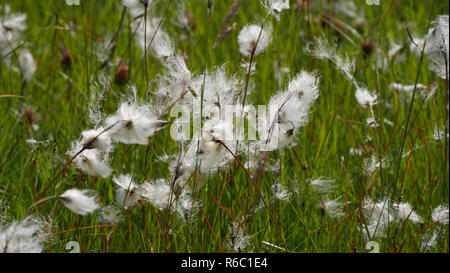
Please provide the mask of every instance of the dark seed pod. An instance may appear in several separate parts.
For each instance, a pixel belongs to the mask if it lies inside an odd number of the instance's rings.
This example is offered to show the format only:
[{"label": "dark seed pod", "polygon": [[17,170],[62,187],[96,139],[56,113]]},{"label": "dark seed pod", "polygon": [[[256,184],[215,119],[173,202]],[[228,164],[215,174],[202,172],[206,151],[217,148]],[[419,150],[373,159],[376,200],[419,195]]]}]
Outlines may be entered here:
[{"label": "dark seed pod", "polygon": [[62,66],[66,68],[72,67],[71,66],[71,59],[70,55],[68,51],[64,46],[62,49],[61,62]]},{"label": "dark seed pod", "polygon": [[305,162],[301,162],[300,164],[303,170],[306,170],[308,168],[308,164]]},{"label": "dark seed pod", "polygon": [[37,116],[35,112],[32,108],[26,108],[23,113],[22,116],[26,124],[27,129],[29,132],[33,126],[37,124]]},{"label": "dark seed pod", "polygon": [[117,68],[115,76],[115,83],[118,85],[123,85],[127,83],[129,79],[129,68],[128,64],[129,62],[128,60],[126,64],[120,64],[123,62],[119,61],[119,65]]},{"label": "dark seed pod", "polygon": [[23,116],[26,120],[29,126],[36,124],[37,120],[36,115],[33,109],[29,108],[28,108],[24,110]]},{"label": "dark seed pod", "polygon": [[191,29],[191,30],[195,30],[197,26],[197,21],[195,15],[191,13],[187,13],[187,17],[189,25]]},{"label": "dark seed pod", "polygon": [[363,56],[365,59],[369,57],[371,54],[373,50],[373,46],[371,42],[367,40],[363,42],[362,45]]}]

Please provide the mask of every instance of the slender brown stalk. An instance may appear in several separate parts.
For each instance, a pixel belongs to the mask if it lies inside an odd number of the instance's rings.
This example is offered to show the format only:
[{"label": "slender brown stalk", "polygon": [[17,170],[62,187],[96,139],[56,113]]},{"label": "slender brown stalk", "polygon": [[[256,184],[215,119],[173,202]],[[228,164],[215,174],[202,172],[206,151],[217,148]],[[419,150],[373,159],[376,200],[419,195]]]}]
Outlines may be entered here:
[{"label": "slender brown stalk", "polygon": [[142,58],[140,62],[138,68],[137,66],[136,72],[133,79],[133,82],[136,82],[137,77],[138,73],[144,62],[146,62],[146,57],[149,50],[156,36],[156,35],[160,28],[162,23],[165,18],[170,7],[172,2],[172,0],[169,0],[169,2],[162,16],[161,20],[160,20],[156,29],[148,45],[144,50],[144,58]]},{"label": "slender brown stalk", "polygon": [[218,36],[217,42],[213,45],[213,49],[215,49],[219,43],[220,44],[225,38],[227,38],[235,28],[235,25],[231,26],[232,27],[227,27],[228,24],[236,14],[240,5],[241,4],[243,0],[235,0],[230,7],[230,8],[227,13],[223,20],[221,30]]}]

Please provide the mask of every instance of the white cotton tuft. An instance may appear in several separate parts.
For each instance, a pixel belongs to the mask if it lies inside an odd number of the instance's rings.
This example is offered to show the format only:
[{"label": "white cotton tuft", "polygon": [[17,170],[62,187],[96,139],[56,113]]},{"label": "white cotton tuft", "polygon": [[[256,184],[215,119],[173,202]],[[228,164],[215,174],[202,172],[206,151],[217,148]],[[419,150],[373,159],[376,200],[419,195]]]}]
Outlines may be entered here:
[{"label": "white cotton tuft", "polygon": [[193,201],[191,194],[187,189],[184,189],[184,190],[178,198],[175,207],[175,209],[179,216],[185,221],[190,221],[192,217],[196,214],[198,206],[198,203]]},{"label": "white cotton tuft", "polygon": [[[111,167],[106,164],[107,158],[107,154],[102,153],[95,149],[87,149],[82,152],[74,159],[74,163],[83,171],[90,175],[99,176],[105,178],[111,175],[112,171]],[[77,148],[73,148],[69,153],[70,156],[73,156],[81,150],[80,146],[76,145],[74,146]]]},{"label": "white cotton tuft", "polygon": [[154,135],[154,133],[162,128],[166,123],[158,119],[157,119],[155,111],[150,104],[140,104],[135,101],[137,100],[127,100],[129,101],[122,102],[115,114],[107,117],[105,122],[107,127],[113,126],[109,131],[109,134],[114,141],[121,142],[127,144],[139,144],[144,145],[148,144],[148,138]]},{"label": "white cotton tuft", "polygon": [[196,138],[200,137],[196,135],[189,145],[187,150],[182,158],[181,167],[183,174],[188,175],[198,166],[201,172],[206,174],[215,172],[220,168],[227,168],[228,163],[235,159],[233,156],[225,147],[226,146],[232,151],[236,151],[236,140],[234,139],[233,128],[233,124],[232,120],[214,119],[209,119],[204,123],[201,138],[199,142]]},{"label": "white cotton tuft", "polygon": [[366,119],[366,124],[368,127],[375,128],[379,126],[379,124],[375,118],[371,117],[370,117]]},{"label": "white cotton tuft", "polygon": [[433,23],[434,27],[430,29],[426,37],[426,45],[425,52],[428,57],[428,61],[429,69],[435,72],[437,76],[443,79],[448,78],[449,68],[449,15],[439,15]]},{"label": "white cotton tuft", "polygon": [[366,239],[376,237],[384,237],[389,224],[395,220],[393,213],[389,209],[389,199],[385,199],[377,203],[373,203],[369,196],[364,201],[363,210],[363,214],[365,218],[365,224],[367,225],[362,225],[361,228],[363,232],[366,237]]},{"label": "white cotton tuft", "polygon": [[147,51],[147,50],[150,45],[153,50],[154,56],[158,58],[164,62],[168,58],[175,55],[175,49],[171,39],[169,35],[160,27],[158,29],[161,19],[159,18],[147,18],[146,22],[139,20],[132,22],[132,28],[136,33],[136,40],[143,53]]},{"label": "white cotton tuft", "polygon": [[[413,92],[414,90],[415,85],[403,85],[399,83],[390,83],[388,88],[391,90],[395,91],[404,92],[409,94]],[[427,86],[424,85],[420,83],[419,82],[416,86],[417,91],[418,90],[422,90],[427,89]]]},{"label": "white cotton tuft", "polygon": [[23,77],[28,81],[30,81],[34,74],[37,68],[37,66],[31,53],[27,50],[22,50],[20,55],[18,59],[19,66],[23,74]]},{"label": "white cotton tuft", "polygon": [[[432,98],[435,94],[436,90],[436,86],[437,87],[435,83],[428,86],[418,83],[416,86],[416,92],[418,92],[425,101],[427,101]],[[397,91],[402,92],[407,95],[410,99],[412,95],[414,90],[415,85],[403,85],[399,83],[390,83],[388,88],[396,93]]]},{"label": "white cotton tuft", "polygon": [[228,229],[229,227],[230,234],[227,240],[226,244],[228,248],[235,251],[236,252],[241,252],[246,249],[249,245],[251,237],[251,236],[246,235],[241,223],[240,223],[236,220],[235,220],[229,225]]},{"label": "white cotton tuft", "polygon": [[0,11],[0,56],[2,56],[2,60],[9,69],[11,66],[11,53],[18,45],[20,41],[21,32],[27,28],[25,21],[27,17],[26,14],[19,13],[15,14],[11,13],[9,5],[1,5],[1,7],[4,7],[4,10]]},{"label": "white cotton tuft", "polygon": [[136,17],[143,14],[145,11],[145,6],[146,2],[148,4],[153,1],[143,0],[124,0],[122,1],[123,5],[130,9],[130,14],[135,17]]},{"label": "white cotton tuft", "polygon": [[278,180],[272,185],[272,189],[275,197],[275,199],[286,201],[289,200],[290,196],[291,196],[291,192],[282,185],[281,184],[279,180]]},{"label": "white cotton tuft", "polygon": [[118,223],[120,220],[120,209],[115,206],[110,206],[103,207],[99,213],[98,218],[100,222],[114,224]]},{"label": "white cotton tuft", "polygon": [[133,180],[133,176],[129,174],[121,174],[121,175],[113,177],[113,181],[116,185],[125,190],[131,192],[137,189],[138,186],[137,186]]},{"label": "white cotton tuft", "polygon": [[106,153],[111,152],[112,148],[111,140],[108,134],[108,131],[103,131],[106,129],[102,128],[98,128],[100,129],[86,130],[81,133],[82,135],[81,145],[83,145],[83,147],[87,147],[87,149],[97,149],[102,152]]},{"label": "white cotton tuft", "polygon": [[439,238],[439,230],[436,229],[431,232],[426,233],[422,236],[421,243],[421,251],[427,251],[436,246],[436,244]]},{"label": "white cotton tuft", "polygon": [[[168,207],[171,189],[169,182],[164,179],[159,179],[152,182],[146,182],[140,185],[137,191],[138,195],[159,209],[162,210]],[[172,193],[172,199],[176,198]]]},{"label": "white cotton tuft", "polygon": [[0,253],[39,253],[43,250],[46,237],[42,227],[44,222],[32,216],[29,216],[21,220],[14,222],[7,227],[0,224]]},{"label": "white cotton tuft", "polygon": [[310,185],[313,189],[315,191],[320,194],[320,195],[325,196],[332,192],[335,188],[335,184],[334,186],[335,180],[333,179],[329,179],[321,177],[320,177],[313,180],[311,179],[307,180]]},{"label": "white cotton tuft", "polygon": [[400,220],[405,220],[407,219],[415,223],[423,223],[423,221],[421,217],[412,209],[410,204],[408,203],[402,203],[398,204],[394,204],[393,206],[394,210],[396,213],[396,217]]},{"label": "white cotton tuft", "polygon": [[263,120],[260,133],[262,142],[260,145],[264,150],[269,150],[280,149],[290,145],[295,145],[294,138],[295,134],[307,123],[311,105],[318,98],[319,94],[318,86],[320,78],[316,73],[302,71],[295,76],[288,84],[287,90],[280,92],[272,96],[269,102],[269,109],[270,114],[269,119]]},{"label": "white cotton tuft", "polygon": [[434,222],[436,222],[440,224],[447,225],[449,224],[449,209],[448,205],[442,204],[441,204],[433,210],[432,214],[432,218]]},{"label": "white cotton tuft", "polygon": [[319,95],[319,91],[318,87],[320,79],[318,74],[305,71],[301,71],[303,72],[298,73],[294,78],[289,81],[288,87],[288,91],[295,94],[299,96],[299,99],[303,107],[307,108],[317,99]]},{"label": "white cotton tuft", "polygon": [[271,40],[271,29],[261,28],[261,26],[252,24],[244,27],[240,32],[238,36],[238,40],[239,48],[241,54],[247,57],[251,57],[253,50],[255,56],[263,52],[267,47]]},{"label": "white cotton tuft", "polygon": [[358,102],[361,106],[365,108],[368,107],[372,107],[372,106],[377,104],[377,95],[365,88],[357,88],[356,93],[355,91],[355,96]]},{"label": "white cotton tuft", "polygon": [[135,192],[131,192],[120,187],[116,189],[115,201],[116,201],[118,205],[126,209],[131,207],[138,203],[140,199],[140,198]]},{"label": "white cotton tuft", "polygon": [[113,178],[113,182],[119,187],[116,191],[116,200],[122,207],[122,205],[126,208],[130,207],[134,205],[139,201],[139,197],[136,193],[138,186],[133,180],[133,176],[128,174],[122,174]]},{"label": "white cotton tuft", "polygon": [[343,203],[338,200],[340,198],[332,200],[326,201],[321,203],[321,208],[323,208],[327,214],[329,216],[332,218],[336,218],[344,216],[345,214],[343,211]]},{"label": "white cotton tuft", "polygon": [[370,158],[366,158],[364,161],[364,170],[369,174],[371,174],[379,169],[383,168],[387,168],[389,166],[391,159],[387,156],[380,158],[377,155],[373,154]]},{"label": "white cotton tuft", "polygon": [[262,4],[269,14],[273,16],[279,21],[280,19],[280,14],[283,10],[288,9],[290,8],[289,4],[289,0],[263,0],[262,3]]},{"label": "white cotton tuft", "polygon": [[416,57],[420,57],[421,54],[424,49],[424,45],[425,39],[413,36],[412,39],[415,42],[410,42],[409,45],[409,49]]},{"label": "white cotton tuft", "polygon": [[435,127],[434,132],[432,136],[432,139],[437,140],[441,140],[445,138],[449,138],[449,132],[446,133],[448,134],[446,134],[444,129],[441,129],[436,126]]},{"label": "white cotton tuft", "polygon": [[[185,91],[189,89],[190,84],[192,80],[192,76],[182,56],[175,54],[175,55],[165,59],[163,63],[167,70],[166,72],[158,77],[158,89],[156,93],[158,98],[161,102],[169,104],[178,99]],[[190,98],[190,93],[185,95]]]},{"label": "white cotton tuft", "polygon": [[88,190],[69,189],[59,196],[59,197],[63,202],[66,207],[73,212],[80,215],[86,215],[91,213],[101,207],[96,201],[95,192],[91,190],[86,189]]},{"label": "white cotton tuft", "polygon": [[[315,38],[314,42],[307,44],[306,51],[316,58],[321,59],[327,59],[333,62],[342,74],[357,87],[359,86],[355,79],[353,75],[355,68],[355,62],[352,61],[350,57],[345,54],[339,54],[336,50],[336,48],[331,46],[329,41],[323,35]],[[331,41],[332,44],[335,44],[335,41]]]},{"label": "white cotton tuft", "polygon": [[[201,102],[200,94],[203,88],[203,106],[204,108],[202,113],[204,118],[210,119],[215,118],[220,119],[219,115],[224,112],[224,108],[233,105],[235,101],[235,96],[242,87],[239,82],[239,81],[235,75],[227,76],[225,65],[224,65],[213,68],[215,70],[211,72],[207,71],[193,79],[190,84],[190,87],[197,92],[197,97],[191,98],[197,101],[199,107]],[[194,111],[194,117],[199,117],[200,111]]]}]

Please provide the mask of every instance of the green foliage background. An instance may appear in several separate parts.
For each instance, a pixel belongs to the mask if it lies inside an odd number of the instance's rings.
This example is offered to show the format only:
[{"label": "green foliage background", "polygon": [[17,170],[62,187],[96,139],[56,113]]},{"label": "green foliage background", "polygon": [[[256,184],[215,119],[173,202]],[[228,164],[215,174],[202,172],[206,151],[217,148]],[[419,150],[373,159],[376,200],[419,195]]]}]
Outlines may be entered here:
[{"label": "green foliage background", "polygon": [[[436,79],[434,72],[428,71],[426,57],[421,65],[419,59],[406,49],[404,61],[390,61],[387,70],[376,69],[375,52],[367,59],[363,58],[359,39],[349,35],[356,45],[319,20],[322,13],[334,13],[333,2],[314,0],[315,10],[310,13],[296,10],[291,0],[292,9],[282,12],[280,21],[273,21],[273,40],[264,54],[256,57],[256,73],[250,76],[254,89],[249,99],[254,105],[267,103],[271,95],[283,88],[288,79],[302,70],[321,72],[320,97],[313,106],[308,125],[296,137],[298,146],[269,154],[269,164],[280,163],[278,172],[266,171],[257,183],[270,207],[273,219],[265,207],[247,217],[246,201],[258,205],[261,201],[243,170],[234,162],[229,169],[213,175],[199,177],[206,184],[193,195],[202,204],[198,214],[188,224],[148,204],[125,211],[118,225],[104,224],[95,215],[78,216],[69,211],[59,201],[51,200],[34,207],[33,214],[46,219],[51,218],[53,239],[46,245],[45,252],[66,252],[65,245],[68,241],[78,241],[83,252],[228,252],[227,244],[232,220],[241,220],[246,235],[252,236],[247,252],[283,252],[283,250],[266,245],[264,241],[284,248],[283,239],[290,252],[365,252],[366,242],[359,224],[364,221],[359,210],[366,194],[376,201],[386,196],[409,203],[424,220],[422,225],[409,222],[392,225],[386,238],[375,238],[382,252],[420,252],[422,237],[440,227],[431,220],[432,208],[449,201],[448,140],[439,142],[431,138],[436,127],[443,128],[446,118],[446,80]],[[63,1],[0,1],[0,6],[10,4],[12,12],[26,12],[28,28],[23,36],[39,67],[31,82],[24,82],[19,73],[9,70],[0,61],[0,94],[12,94],[22,97],[0,97],[0,200],[3,205],[2,218],[23,219],[28,208],[43,191],[67,159],[65,153],[83,130],[89,128],[88,109],[94,89],[92,85],[102,73],[114,78],[115,66],[99,70],[102,47],[119,27],[123,8],[120,1],[97,1],[81,0],[81,6],[69,6]],[[245,71],[241,68],[237,34],[245,24],[262,22],[267,14],[257,0],[244,0],[232,22],[236,23],[236,30],[213,50],[224,17],[232,1],[215,0],[210,16],[204,0],[186,0],[187,10],[196,21],[196,29],[186,30],[176,24],[176,1],[170,7],[161,27],[170,34],[179,52],[183,52],[189,69],[196,74],[226,62],[227,71],[245,79]],[[363,36],[386,55],[392,40],[402,45],[409,39],[406,27],[413,33],[424,35],[427,31],[428,22],[440,14],[448,14],[449,6],[447,1],[381,1],[381,6],[369,6],[363,1],[354,1],[359,10],[365,12],[367,24],[362,31]],[[118,145],[111,161],[115,174],[133,173],[137,180],[164,178],[170,179],[167,163],[156,161],[159,155],[179,150],[166,129],[153,136],[148,147],[136,145]],[[335,39],[338,50],[356,58],[356,79],[378,93],[380,104],[374,107],[375,115],[394,122],[394,127],[384,123],[378,128],[368,128],[364,123],[371,113],[357,104],[351,83],[330,62],[313,59],[305,49],[306,44],[323,33],[328,39]],[[72,166],[44,195],[48,197],[73,187],[96,189],[103,206],[112,204],[116,190],[110,178],[104,179],[84,175]],[[318,197],[308,184],[307,179],[327,176],[337,181],[333,197],[349,203],[344,208],[346,216],[335,219],[322,214]],[[112,62],[121,57],[130,60],[130,80],[134,79],[143,55],[135,42],[127,13],[123,20]],[[410,100],[387,88],[390,82],[414,84],[418,75],[418,82],[429,85],[437,81],[436,97],[426,103],[417,96],[408,117]],[[139,69],[135,82],[140,98],[152,98],[156,77],[164,68],[150,55],[147,59],[149,83],[147,91],[144,69]],[[391,165],[368,176],[364,171],[364,159],[371,155],[351,156],[348,150],[361,147],[373,147],[373,154],[391,157]],[[128,89],[113,84],[101,106],[105,113],[113,113],[122,95],[127,94]],[[277,179],[293,193],[289,201],[275,201],[271,188]],[[433,252],[448,252],[448,226],[444,226]],[[32,108],[37,114],[39,129],[33,132],[22,114],[26,108]],[[72,59],[71,69],[63,68],[61,64],[61,46],[66,47]],[[169,1],[158,1],[150,16],[162,17]],[[30,146],[26,139],[46,140],[52,139],[47,145]],[[280,87],[275,73],[286,66],[291,72],[282,74]],[[417,147],[409,156],[397,160],[403,142],[405,153]],[[404,139],[404,131],[409,116],[409,127]],[[339,18],[353,27],[351,19]]]}]

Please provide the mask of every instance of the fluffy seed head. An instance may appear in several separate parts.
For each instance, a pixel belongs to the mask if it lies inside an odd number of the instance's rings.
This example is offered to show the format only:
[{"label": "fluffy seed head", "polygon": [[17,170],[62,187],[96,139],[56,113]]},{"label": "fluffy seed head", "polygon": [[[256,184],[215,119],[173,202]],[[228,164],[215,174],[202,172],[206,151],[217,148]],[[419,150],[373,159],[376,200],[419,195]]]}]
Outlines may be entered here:
[{"label": "fluffy seed head", "polygon": [[125,190],[131,192],[136,190],[138,186],[134,183],[133,178],[133,176],[129,174],[121,174],[121,175],[113,177],[113,181],[116,185]]},{"label": "fluffy seed head", "polygon": [[97,149],[102,152],[106,152],[107,153],[111,151],[113,147],[112,148],[111,140],[109,136],[107,131],[104,131],[104,128],[97,128],[99,129],[86,130],[82,132],[82,137],[81,144],[82,146],[87,148],[88,149]]},{"label": "fluffy seed head", "polygon": [[253,51],[255,56],[263,52],[267,47],[271,40],[271,30],[264,28],[262,30],[261,26],[252,24],[244,27],[241,31],[238,36],[238,41],[240,53],[246,57],[250,57]]},{"label": "fluffy seed head", "polygon": [[14,222],[8,226],[4,226],[3,224],[0,224],[0,253],[39,253],[43,250],[46,237],[42,230],[43,223],[42,221],[32,216],[29,216],[21,220]]},{"label": "fluffy seed head", "polygon": [[274,16],[279,22],[280,19],[280,14],[284,9],[288,9],[290,8],[289,4],[289,0],[263,0],[262,3],[264,7],[270,15]]},{"label": "fluffy seed head", "polygon": [[441,204],[433,210],[432,215],[432,217],[433,221],[441,224],[448,225],[449,223],[449,209],[448,205],[442,204]]},{"label": "fluffy seed head", "polygon": [[[106,164],[107,159],[107,155],[103,153],[99,152],[99,150],[95,149],[91,149],[89,150],[85,150],[78,155],[74,160],[75,164],[83,171],[90,175],[99,176],[105,178],[111,175],[112,171],[111,167]],[[73,156],[82,149],[73,149],[68,155]]]},{"label": "fluffy seed head", "polygon": [[426,45],[425,52],[428,57],[429,69],[436,72],[437,76],[443,79],[448,78],[449,64],[449,15],[439,15],[433,23],[434,27],[430,29],[426,37]]},{"label": "fluffy seed head", "polygon": [[140,196],[153,205],[158,208],[162,210],[168,207],[170,195],[171,188],[169,183],[164,179],[159,179],[155,181],[143,183],[137,190],[138,195]]},{"label": "fluffy seed head", "polygon": [[85,190],[71,189],[66,191],[61,195],[59,197],[67,208],[76,214],[85,215],[89,214],[100,208],[99,204],[96,201],[94,192],[90,190]]},{"label": "fluffy seed head", "polygon": [[130,9],[130,12],[132,16],[138,16],[144,13],[146,5],[148,6],[148,4],[152,1],[148,0],[123,0],[123,5]]},{"label": "fluffy seed head", "polygon": [[121,142],[127,144],[137,144],[146,145],[148,142],[148,138],[153,135],[156,131],[160,130],[166,123],[156,118],[155,109],[149,104],[140,104],[135,101],[137,100],[126,100],[128,101],[122,102],[115,114],[107,117],[105,122],[107,127],[113,126],[109,131],[109,134],[114,141]]},{"label": "fluffy seed head", "polygon": [[356,93],[355,91],[355,96],[358,102],[361,106],[365,108],[368,107],[372,107],[372,106],[377,104],[377,95],[371,92],[366,88],[357,88]]},{"label": "fluffy seed head", "polygon": [[411,205],[408,203],[400,203],[398,204],[394,204],[393,206],[394,210],[396,213],[396,217],[400,220],[405,220],[407,219],[412,222],[417,223],[423,223],[422,219],[416,212],[412,210]]},{"label": "fluffy seed head", "polygon": [[339,199],[336,199],[327,201],[321,203],[321,207],[330,217],[335,218],[340,217],[345,215],[345,213],[343,211],[343,206],[342,202],[339,201]]},{"label": "fluffy seed head", "polygon": [[34,74],[37,68],[37,66],[32,55],[29,50],[24,49],[26,50],[22,50],[20,55],[18,59],[19,66],[23,74],[24,78],[28,81],[30,81]]},{"label": "fluffy seed head", "polygon": [[380,237],[384,237],[386,233],[384,232],[387,230],[389,223],[395,220],[394,215],[389,209],[389,199],[385,199],[375,204],[368,196],[364,201],[363,214],[365,218],[367,229],[365,227],[361,227],[366,238]]},{"label": "fluffy seed head", "polygon": [[9,53],[16,47],[20,40],[20,35],[21,31],[25,30],[27,26],[25,22],[27,17],[26,14],[15,14],[11,13],[9,5],[4,5],[5,9],[0,12],[0,55],[2,55],[3,60],[8,67],[10,66],[10,54],[7,56],[5,55]]}]

